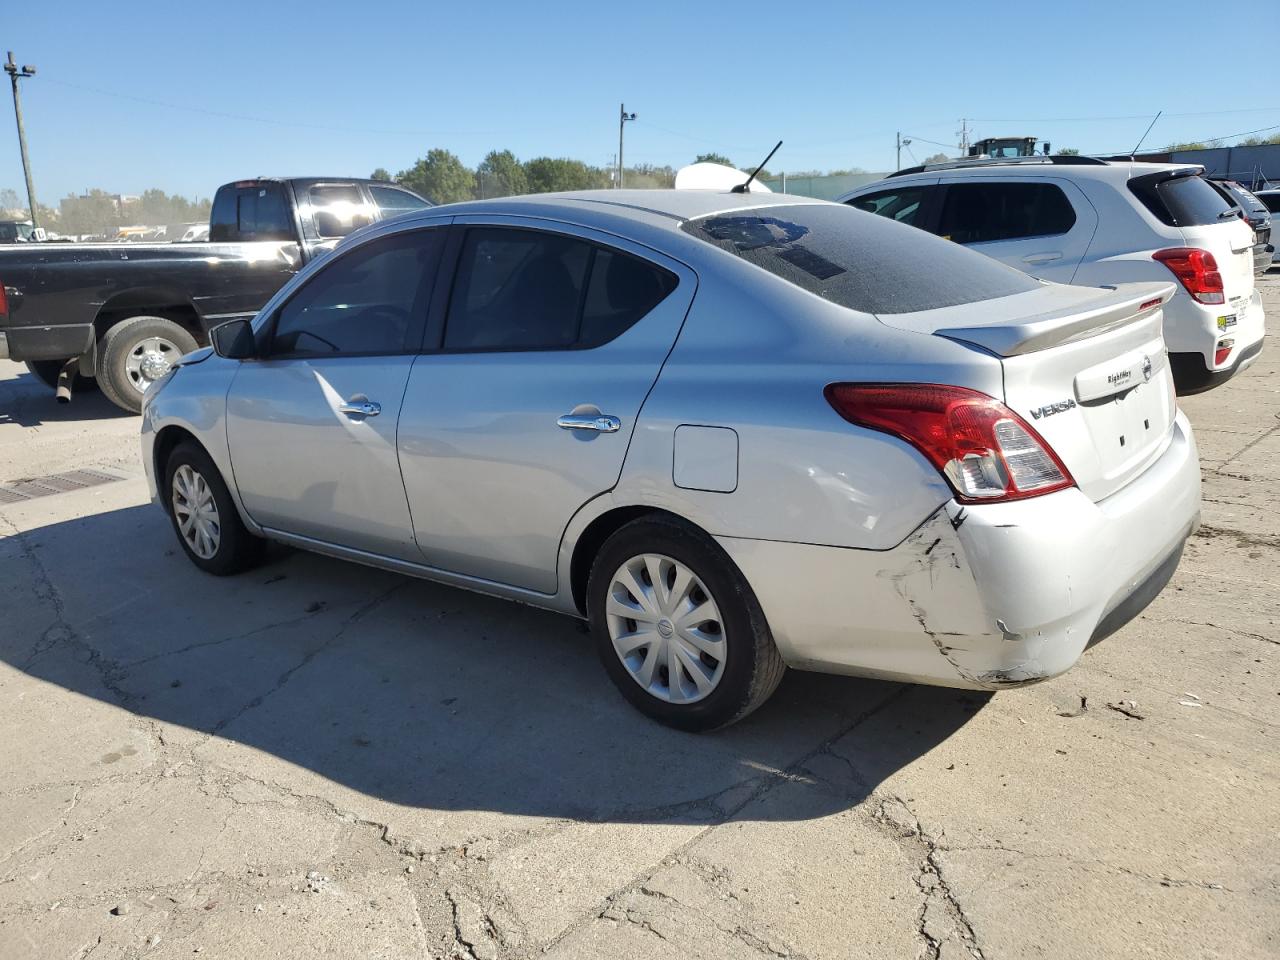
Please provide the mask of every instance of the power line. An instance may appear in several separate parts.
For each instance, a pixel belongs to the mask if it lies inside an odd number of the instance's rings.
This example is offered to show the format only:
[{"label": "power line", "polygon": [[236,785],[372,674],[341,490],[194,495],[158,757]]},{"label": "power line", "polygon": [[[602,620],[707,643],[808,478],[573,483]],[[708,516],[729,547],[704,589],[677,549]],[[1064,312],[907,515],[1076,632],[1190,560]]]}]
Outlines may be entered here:
[{"label": "power line", "polygon": [[330,132],[415,136],[497,135],[530,132],[529,130],[421,130],[362,128],[308,123],[215,110],[192,105],[179,104],[121,92],[108,90],[51,78],[47,78],[45,82],[102,96],[111,97],[189,113],[275,126],[316,130]]}]

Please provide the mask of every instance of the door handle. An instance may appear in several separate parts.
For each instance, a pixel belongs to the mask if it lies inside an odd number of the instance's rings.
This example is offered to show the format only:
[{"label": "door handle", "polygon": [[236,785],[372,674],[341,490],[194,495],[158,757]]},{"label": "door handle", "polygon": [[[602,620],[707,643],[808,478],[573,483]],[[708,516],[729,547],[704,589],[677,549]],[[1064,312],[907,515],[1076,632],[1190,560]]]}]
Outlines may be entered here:
[{"label": "door handle", "polygon": [[381,405],[375,401],[353,399],[353,400],[341,403],[338,407],[339,412],[352,416],[372,417],[381,414]]},{"label": "door handle", "polygon": [[558,417],[557,424],[560,428],[570,430],[582,430],[606,433],[614,433],[620,429],[621,421],[616,416],[599,414],[591,415],[568,414]]},{"label": "door handle", "polygon": [[1022,260],[1025,263],[1033,264],[1046,262],[1061,259],[1064,255],[1060,252],[1047,252],[1043,253],[1031,254],[1023,257]]}]

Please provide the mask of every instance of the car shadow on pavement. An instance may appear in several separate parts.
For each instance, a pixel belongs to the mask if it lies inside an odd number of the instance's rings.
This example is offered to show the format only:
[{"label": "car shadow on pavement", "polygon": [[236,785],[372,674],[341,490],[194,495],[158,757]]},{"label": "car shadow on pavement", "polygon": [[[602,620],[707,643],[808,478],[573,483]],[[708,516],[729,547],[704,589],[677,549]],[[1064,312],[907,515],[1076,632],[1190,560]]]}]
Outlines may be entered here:
[{"label": "car shadow on pavement", "polygon": [[136,415],[114,405],[94,386],[83,387],[74,391],[70,403],[57,403],[54,390],[29,372],[25,372],[12,379],[0,381],[0,425],[10,423],[25,427],[37,427],[48,423],[128,418]]},{"label": "car shadow on pavement", "polygon": [[[705,822],[725,817],[776,777],[836,766],[856,772],[799,809],[770,802],[759,816],[777,819],[808,818],[854,806],[888,776],[948,738],[986,704],[985,694],[791,672],[773,699],[755,714],[728,730],[700,736],[671,731],[640,716],[615,692],[579,622],[532,608],[299,552],[273,548],[264,567],[234,578],[202,574],[182,556],[165,516],[152,506],[136,506],[52,524],[0,540],[0,567],[10,572],[0,593],[0,658],[27,674],[161,722],[246,745],[369,796],[419,809],[478,810],[592,821]],[[876,725],[852,763],[824,764],[822,755],[859,724]],[[267,759],[254,768],[286,776],[308,776]],[[170,728],[169,738],[200,745],[200,738]]]}]

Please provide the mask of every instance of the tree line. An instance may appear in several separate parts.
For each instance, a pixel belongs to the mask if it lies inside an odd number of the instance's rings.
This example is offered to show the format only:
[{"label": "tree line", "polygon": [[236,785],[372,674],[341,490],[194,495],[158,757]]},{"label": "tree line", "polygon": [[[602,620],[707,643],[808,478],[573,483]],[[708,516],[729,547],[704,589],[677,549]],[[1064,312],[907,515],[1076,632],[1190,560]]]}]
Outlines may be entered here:
[{"label": "tree line", "polygon": [[[459,157],[447,149],[434,148],[410,167],[393,175],[384,167],[372,171],[371,179],[397,182],[438,203],[535,193],[608,188],[613,186],[617,168],[594,166],[572,158],[542,156],[520,161],[511,150],[491,150],[474,169],[463,163]],[[676,169],[668,165],[636,164],[624,168],[623,185],[629,188],[668,188],[673,187]],[[693,162],[714,162],[736,167],[728,157],[717,153],[707,153],[696,156]],[[788,175],[803,176],[823,175],[825,171],[803,171]],[[771,177],[770,171],[762,170],[759,175],[763,178]],[[862,172],[857,170],[831,171],[831,173]]]},{"label": "tree line", "polygon": [[[70,194],[62,199],[56,208],[39,203],[37,213],[40,225],[49,231],[70,235],[91,235],[114,236],[120,227],[135,225],[159,226],[185,223],[208,222],[212,201],[207,198],[190,199],[154,188],[146,190],[138,197],[124,198],[95,187],[82,195]],[[26,201],[12,188],[0,189],[0,208],[24,219],[28,215]]]}]

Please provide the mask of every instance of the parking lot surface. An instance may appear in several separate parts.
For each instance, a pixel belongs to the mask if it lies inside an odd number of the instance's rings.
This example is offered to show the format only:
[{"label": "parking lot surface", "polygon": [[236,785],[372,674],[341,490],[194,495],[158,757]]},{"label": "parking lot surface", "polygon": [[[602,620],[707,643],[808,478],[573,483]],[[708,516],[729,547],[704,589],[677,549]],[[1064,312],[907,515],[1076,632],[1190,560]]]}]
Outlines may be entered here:
[{"label": "parking lot surface", "polygon": [[[1253,368],[1220,389],[1180,401],[1195,426],[1204,474],[1203,522],[1170,586],[1144,613],[1057,680],[995,696],[791,672],[769,705],[718,735],[686,736],[648,722],[617,696],[575,621],[447,588],[280,548],[254,573],[227,580],[201,574],[181,555],[165,516],[149,502],[137,454],[138,421],[90,393],[63,407],[17,363],[0,366],[0,957],[729,958],[1278,957],[1280,952],[1280,355],[1273,343]],[[1269,316],[1280,317],[1280,275],[1261,282]]]}]

